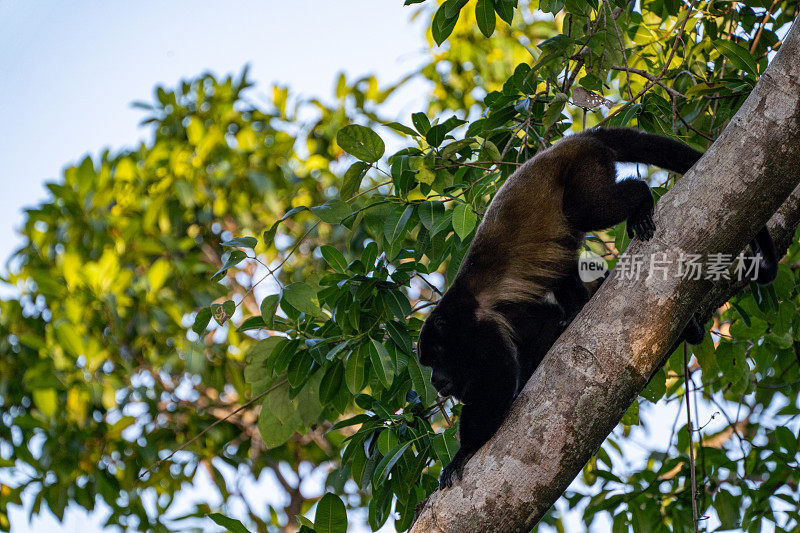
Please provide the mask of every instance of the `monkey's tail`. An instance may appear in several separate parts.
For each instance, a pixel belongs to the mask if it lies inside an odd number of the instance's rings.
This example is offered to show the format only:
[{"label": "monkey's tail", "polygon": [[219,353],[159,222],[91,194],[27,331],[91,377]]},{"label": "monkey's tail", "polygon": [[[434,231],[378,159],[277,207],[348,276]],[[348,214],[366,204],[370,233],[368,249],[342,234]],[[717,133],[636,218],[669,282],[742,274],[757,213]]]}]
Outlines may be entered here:
[{"label": "monkey's tail", "polygon": [[674,172],[685,173],[700,159],[702,153],[679,141],[659,135],[644,132],[630,128],[598,128],[584,132],[584,134],[600,141],[614,152],[616,161],[648,164],[657,166]]},{"label": "monkey's tail", "polygon": [[[630,128],[597,128],[581,133],[598,140],[613,151],[615,161],[651,164],[674,172],[685,173],[700,159],[702,153],[680,141]],[[753,255],[760,255],[759,271],[753,280],[762,285],[768,285],[776,278],[778,270],[778,259],[775,245],[766,227],[762,227],[750,243]],[[690,334],[689,343],[693,342]],[[694,327],[695,332],[700,328]],[[691,326],[686,330],[692,330]]]}]

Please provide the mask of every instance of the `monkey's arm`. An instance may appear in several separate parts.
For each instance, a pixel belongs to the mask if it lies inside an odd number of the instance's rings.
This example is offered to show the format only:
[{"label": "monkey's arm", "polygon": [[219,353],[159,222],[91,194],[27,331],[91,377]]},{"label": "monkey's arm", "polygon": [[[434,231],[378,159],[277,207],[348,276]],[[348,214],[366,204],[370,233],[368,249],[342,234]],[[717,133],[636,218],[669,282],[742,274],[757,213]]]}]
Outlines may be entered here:
[{"label": "monkey's arm", "polygon": [[452,487],[454,475],[461,479],[464,465],[493,435],[506,417],[516,392],[519,371],[513,354],[505,352],[490,364],[486,364],[475,372],[476,381],[468,386],[459,421],[460,447],[450,463],[443,468],[440,480],[440,488]]}]

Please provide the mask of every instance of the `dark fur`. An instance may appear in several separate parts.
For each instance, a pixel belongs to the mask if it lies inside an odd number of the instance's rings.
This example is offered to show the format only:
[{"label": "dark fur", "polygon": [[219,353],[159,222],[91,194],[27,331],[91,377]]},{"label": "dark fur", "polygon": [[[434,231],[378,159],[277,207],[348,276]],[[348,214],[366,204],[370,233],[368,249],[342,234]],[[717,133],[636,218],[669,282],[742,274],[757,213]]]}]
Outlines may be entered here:
[{"label": "dark fur", "polygon": [[[460,419],[460,448],[450,464],[443,469],[440,486],[451,487],[454,473],[460,478],[464,463],[491,437],[503,421],[512,402],[562,331],[590,298],[577,273],[577,260],[585,232],[599,230],[627,221],[628,234],[647,240],[654,234],[653,199],[646,183],[632,178],[616,182],[615,161],[653,164],[675,172],[685,173],[703,154],[678,141],[629,129],[597,129],[567,137],[531,159],[510,176],[490,204],[454,282],[427,319],[421,331],[418,345],[419,361],[433,369],[432,384],[443,395],[451,395],[464,403]],[[777,259],[770,234],[763,228],[751,244],[752,252],[764,255],[757,282],[770,283],[777,273]],[[680,339],[697,344],[703,339],[704,331],[693,317]]]}]

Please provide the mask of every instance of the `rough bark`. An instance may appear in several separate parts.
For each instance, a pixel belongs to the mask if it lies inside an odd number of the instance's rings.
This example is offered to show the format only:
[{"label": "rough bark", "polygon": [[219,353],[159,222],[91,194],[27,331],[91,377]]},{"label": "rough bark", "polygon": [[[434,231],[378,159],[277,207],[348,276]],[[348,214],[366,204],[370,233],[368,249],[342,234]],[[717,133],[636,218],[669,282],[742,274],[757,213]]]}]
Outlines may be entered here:
[{"label": "rough bark", "polygon": [[781,48],[736,116],[700,161],[658,203],[655,218],[658,229],[652,241],[632,243],[625,254],[651,258],[655,253],[673,265],[666,279],[642,275],[640,280],[626,279],[614,272],[556,343],[516,401],[509,416],[495,436],[466,465],[463,479],[450,489],[433,493],[413,526],[412,532],[528,531],[554,503],[616,425],[661,362],[665,351],[697,308],[710,308],[727,299],[738,286],[687,280],[675,275],[674,265],[682,254],[738,253],[774,213],[770,226],[784,250],[800,218],[800,26],[796,20]]}]

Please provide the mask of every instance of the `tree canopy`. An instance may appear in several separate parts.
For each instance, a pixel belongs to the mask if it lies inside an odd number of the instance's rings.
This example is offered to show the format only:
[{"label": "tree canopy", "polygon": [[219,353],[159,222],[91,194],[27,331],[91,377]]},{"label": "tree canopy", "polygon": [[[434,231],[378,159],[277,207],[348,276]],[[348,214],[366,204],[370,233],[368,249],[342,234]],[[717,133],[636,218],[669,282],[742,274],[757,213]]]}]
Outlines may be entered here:
[{"label": "tree canopy", "polygon": [[[170,87],[157,87],[152,102],[140,103],[152,138],[137,147],[86,158],[48,186],[50,199],[24,213],[24,245],[13,255],[4,278],[18,296],[0,302],[0,528],[9,529],[7,505],[20,505],[23,490],[34,496],[32,515],[47,507],[60,519],[69,504],[91,510],[101,502],[111,509],[108,524],[140,530],[180,530],[207,516],[227,529],[346,531],[349,509],[364,508],[368,526],[377,530],[392,517],[398,532],[410,528],[416,506],[436,489],[438,473],[455,451],[458,404],[437,398],[413,352],[421,322],[454,276],[492,194],[519,164],[564,135],[601,124],[638,127],[707,149],[751,92],[797,13],[797,3],[781,0],[723,1],[517,0],[407,0],[410,15],[429,18],[430,61],[392,86],[371,77],[337,79],[334,96],[302,100],[285,87],[273,87],[268,105],[255,104],[247,69],[221,80],[207,73]],[[673,354],[543,523],[564,531],[564,511],[571,507],[587,526],[601,517],[617,531],[692,531],[692,503],[699,508],[701,528],[758,531],[770,524],[787,531],[800,526],[798,428],[800,424],[800,289],[797,284],[800,247],[794,238],[773,286],[748,288],[717,310],[685,373],[682,349]],[[708,405],[721,416],[700,423],[694,438],[677,418],[670,439],[633,466],[624,457],[632,427],[665,423],[640,415],[640,404],[678,402],[686,393],[687,376],[693,405]],[[386,116],[387,99],[413,77],[429,81],[428,106],[406,117]],[[219,491],[183,517],[171,512],[176,495],[203,468]],[[286,504],[264,508],[254,505],[233,474],[257,480],[267,471],[284,491]],[[622,225],[589,235],[586,245],[613,265],[630,242]],[[639,169],[659,197],[680,177]],[[299,488],[303,480],[324,472],[324,495]],[[695,463],[698,497],[691,492],[691,463]]]}]

